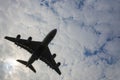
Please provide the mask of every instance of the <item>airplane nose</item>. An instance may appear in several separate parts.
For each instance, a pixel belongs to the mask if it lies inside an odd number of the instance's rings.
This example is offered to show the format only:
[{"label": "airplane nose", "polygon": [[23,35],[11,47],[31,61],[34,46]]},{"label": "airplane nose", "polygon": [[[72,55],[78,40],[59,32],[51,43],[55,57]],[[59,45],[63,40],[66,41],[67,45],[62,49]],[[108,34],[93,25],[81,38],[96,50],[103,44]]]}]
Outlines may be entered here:
[{"label": "airplane nose", "polygon": [[54,29],[55,33],[57,30],[58,29]]},{"label": "airplane nose", "polygon": [[53,32],[56,33],[57,31],[57,29],[54,29]]}]

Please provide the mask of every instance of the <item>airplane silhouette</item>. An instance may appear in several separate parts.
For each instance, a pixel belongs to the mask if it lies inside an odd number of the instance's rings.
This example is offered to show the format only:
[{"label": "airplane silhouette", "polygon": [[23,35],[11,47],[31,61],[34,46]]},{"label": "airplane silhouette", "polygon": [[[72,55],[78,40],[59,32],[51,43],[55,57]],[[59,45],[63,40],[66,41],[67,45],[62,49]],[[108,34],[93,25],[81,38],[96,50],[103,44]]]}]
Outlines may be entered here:
[{"label": "airplane silhouette", "polygon": [[61,71],[60,71],[59,67],[61,63],[60,62],[56,63],[54,59],[56,56],[56,54],[54,54],[52,55],[49,49],[48,45],[52,40],[55,36],[57,32],[57,29],[53,29],[52,31],[48,33],[48,35],[44,38],[42,42],[36,41],[32,41],[32,37],[29,37],[28,40],[22,39],[19,38],[22,36],[18,35],[17,36],[16,38],[5,36],[5,40],[6,39],[13,42],[18,46],[22,47],[23,48],[32,54],[28,61],[19,60],[19,58],[17,61],[25,65],[27,66],[25,67],[29,67],[32,71],[36,73],[36,71],[32,65],[32,64],[34,61],[39,59],[44,62],[53,69],[60,75],[61,75]]}]

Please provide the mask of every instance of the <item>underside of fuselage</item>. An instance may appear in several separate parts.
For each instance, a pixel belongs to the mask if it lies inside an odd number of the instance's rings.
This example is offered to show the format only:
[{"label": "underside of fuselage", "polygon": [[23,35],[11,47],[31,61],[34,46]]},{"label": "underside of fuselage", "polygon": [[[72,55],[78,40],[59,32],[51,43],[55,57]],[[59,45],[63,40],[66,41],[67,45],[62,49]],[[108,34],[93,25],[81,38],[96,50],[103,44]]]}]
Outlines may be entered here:
[{"label": "underside of fuselage", "polygon": [[43,44],[39,46],[32,55],[29,59],[28,62],[26,66],[27,66],[31,65],[34,61],[39,59],[41,55],[42,56],[43,55],[47,47],[48,46],[44,46],[44,44]]}]

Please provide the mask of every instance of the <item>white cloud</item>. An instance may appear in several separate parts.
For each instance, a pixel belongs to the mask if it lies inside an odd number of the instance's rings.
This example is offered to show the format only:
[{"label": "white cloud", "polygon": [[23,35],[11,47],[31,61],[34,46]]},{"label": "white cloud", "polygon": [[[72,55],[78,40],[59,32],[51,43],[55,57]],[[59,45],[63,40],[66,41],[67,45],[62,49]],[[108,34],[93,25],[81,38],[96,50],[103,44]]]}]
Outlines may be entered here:
[{"label": "white cloud", "polygon": [[[120,78],[119,74],[120,74],[119,68],[120,66],[120,53],[119,44],[120,40],[119,35],[120,37],[120,17],[119,0],[114,1],[112,0],[76,0],[67,1],[69,0],[33,0],[6,0],[7,1],[0,0],[0,59],[0,70],[3,74],[0,74],[0,80],[27,80],[34,79],[39,80],[37,79],[46,80],[82,80],[112,80],[114,79],[119,80]],[[15,66],[9,65],[8,69],[14,70],[16,67],[16,71],[10,73],[5,70],[9,63],[4,62],[6,59],[11,58],[15,60],[18,59],[28,60],[30,56],[28,52],[23,49],[20,49],[10,42],[6,41],[4,38],[6,35],[15,37],[17,34],[21,34],[22,38],[26,38],[32,35],[33,40],[37,40],[41,41],[49,31],[54,28],[58,28],[58,32],[54,39],[52,43],[54,45],[49,45],[51,52],[57,54],[57,57],[54,59],[58,62],[60,60],[61,64],[60,68],[63,74],[60,76],[53,70],[46,66],[42,61],[38,61],[33,64],[38,72],[35,74],[28,69],[21,65]]]}]

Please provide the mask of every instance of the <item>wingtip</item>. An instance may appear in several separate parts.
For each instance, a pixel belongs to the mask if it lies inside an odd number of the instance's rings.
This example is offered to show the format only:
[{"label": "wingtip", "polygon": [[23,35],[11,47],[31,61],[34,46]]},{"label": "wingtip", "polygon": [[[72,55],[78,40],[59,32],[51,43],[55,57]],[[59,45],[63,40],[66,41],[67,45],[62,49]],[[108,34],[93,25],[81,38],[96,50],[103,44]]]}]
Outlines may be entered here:
[{"label": "wingtip", "polygon": [[19,59],[15,60],[19,62],[20,60]]},{"label": "wingtip", "polygon": [[58,69],[60,68],[55,69],[55,70],[60,76],[62,74],[60,70]]},{"label": "wingtip", "polygon": [[61,72],[57,73],[60,75],[61,75]]},{"label": "wingtip", "polygon": [[37,71],[33,72],[36,73],[36,72]]},{"label": "wingtip", "polygon": [[5,36],[4,39],[7,39],[7,36]]}]

